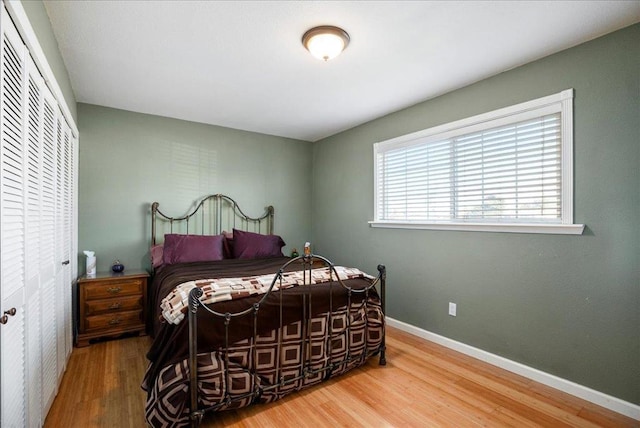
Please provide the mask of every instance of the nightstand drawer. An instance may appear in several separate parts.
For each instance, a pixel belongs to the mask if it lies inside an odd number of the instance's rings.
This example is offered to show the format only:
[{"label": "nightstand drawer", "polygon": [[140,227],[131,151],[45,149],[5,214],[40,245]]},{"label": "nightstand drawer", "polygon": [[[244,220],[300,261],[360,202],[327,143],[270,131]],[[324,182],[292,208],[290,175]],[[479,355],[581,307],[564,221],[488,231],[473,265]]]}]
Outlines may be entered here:
[{"label": "nightstand drawer", "polygon": [[147,282],[140,279],[120,279],[116,281],[105,281],[98,283],[86,283],[83,290],[85,300],[93,300],[111,298],[119,296],[134,295],[143,295],[143,283]]},{"label": "nightstand drawer", "polygon": [[144,322],[142,310],[121,312],[109,314],[90,316],[85,317],[85,332],[89,333],[90,332],[100,330],[107,330],[116,328],[121,329],[143,325]]},{"label": "nightstand drawer", "polygon": [[143,298],[140,294],[136,296],[124,296],[115,298],[100,300],[89,300],[85,302],[84,314],[87,316],[91,316],[100,314],[126,311],[139,310],[143,309]]}]

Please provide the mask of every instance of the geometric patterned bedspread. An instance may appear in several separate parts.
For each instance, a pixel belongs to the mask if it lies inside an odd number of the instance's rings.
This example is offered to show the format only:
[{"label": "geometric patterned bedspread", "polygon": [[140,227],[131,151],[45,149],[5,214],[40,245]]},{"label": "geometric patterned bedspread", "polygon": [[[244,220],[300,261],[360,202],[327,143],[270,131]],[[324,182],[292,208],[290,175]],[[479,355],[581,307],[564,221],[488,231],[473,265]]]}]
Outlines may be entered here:
[{"label": "geometric patterned bedspread", "polygon": [[[367,301],[352,303],[348,311],[346,306],[333,310],[332,315],[326,312],[315,315],[310,321],[310,342],[306,347],[303,332],[306,324],[302,321],[294,322],[258,336],[254,342],[253,338],[245,339],[228,346],[228,368],[225,362],[225,352],[219,351],[198,354],[198,380],[200,407],[219,406],[218,411],[242,407],[255,403],[269,403],[297,390],[319,383],[327,378],[336,376],[363,364],[367,358],[378,352],[384,333],[384,317],[377,294],[372,292]],[[162,368],[153,385],[148,385],[148,374],[143,383],[143,387],[148,393],[146,408],[146,421],[153,427],[181,427],[189,425],[189,375],[188,360],[186,359]],[[226,398],[235,399],[253,391],[257,393],[229,403]],[[329,369],[315,374],[308,373],[321,369]]]},{"label": "geometric patterned bedspread", "polygon": [[227,300],[240,299],[253,295],[262,295],[272,291],[308,284],[319,284],[333,281],[337,278],[343,281],[358,278],[366,278],[373,280],[374,278],[356,268],[351,268],[340,266],[317,268],[312,270],[281,272],[278,282],[274,280],[274,273],[246,277],[190,280],[180,284],[163,299],[160,305],[163,316],[169,323],[178,324],[186,317],[189,298],[189,291],[198,286],[203,292],[199,300],[205,304],[209,304]]}]

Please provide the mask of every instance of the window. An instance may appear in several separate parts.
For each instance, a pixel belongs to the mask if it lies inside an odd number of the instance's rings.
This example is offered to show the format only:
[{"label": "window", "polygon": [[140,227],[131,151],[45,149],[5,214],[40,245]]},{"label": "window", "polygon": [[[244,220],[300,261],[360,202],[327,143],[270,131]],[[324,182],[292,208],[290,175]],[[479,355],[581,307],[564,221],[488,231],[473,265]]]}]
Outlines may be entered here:
[{"label": "window", "polygon": [[386,227],[580,234],[585,225],[573,225],[572,166],[572,112],[573,90],[569,89],[560,93],[382,142],[374,144],[375,198],[375,218],[370,224],[375,227]]}]

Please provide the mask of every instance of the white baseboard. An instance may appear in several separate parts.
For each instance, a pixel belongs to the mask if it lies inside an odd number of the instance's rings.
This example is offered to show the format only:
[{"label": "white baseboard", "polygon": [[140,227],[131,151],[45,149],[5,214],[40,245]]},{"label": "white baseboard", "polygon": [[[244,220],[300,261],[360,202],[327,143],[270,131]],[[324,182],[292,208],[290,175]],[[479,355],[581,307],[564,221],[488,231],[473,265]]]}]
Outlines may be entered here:
[{"label": "white baseboard", "polygon": [[578,384],[525,365],[491,353],[425,330],[386,316],[386,321],[388,325],[467,355],[525,377],[593,403],[634,419],[640,420],[640,406],[634,404]]}]

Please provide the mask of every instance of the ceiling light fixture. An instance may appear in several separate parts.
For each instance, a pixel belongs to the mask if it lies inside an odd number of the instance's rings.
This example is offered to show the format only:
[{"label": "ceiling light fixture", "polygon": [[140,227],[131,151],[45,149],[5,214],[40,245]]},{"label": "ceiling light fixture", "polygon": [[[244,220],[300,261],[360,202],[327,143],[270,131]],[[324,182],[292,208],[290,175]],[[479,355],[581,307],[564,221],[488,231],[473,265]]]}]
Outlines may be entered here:
[{"label": "ceiling light fixture", "polygon": [[322,60],[327,61],[336,57],[346,48],[350,40],[349,36],[343,29],[333,26],[319,26],[310,29],[302,36],[302,43],[309,52],[315,57]]}]

